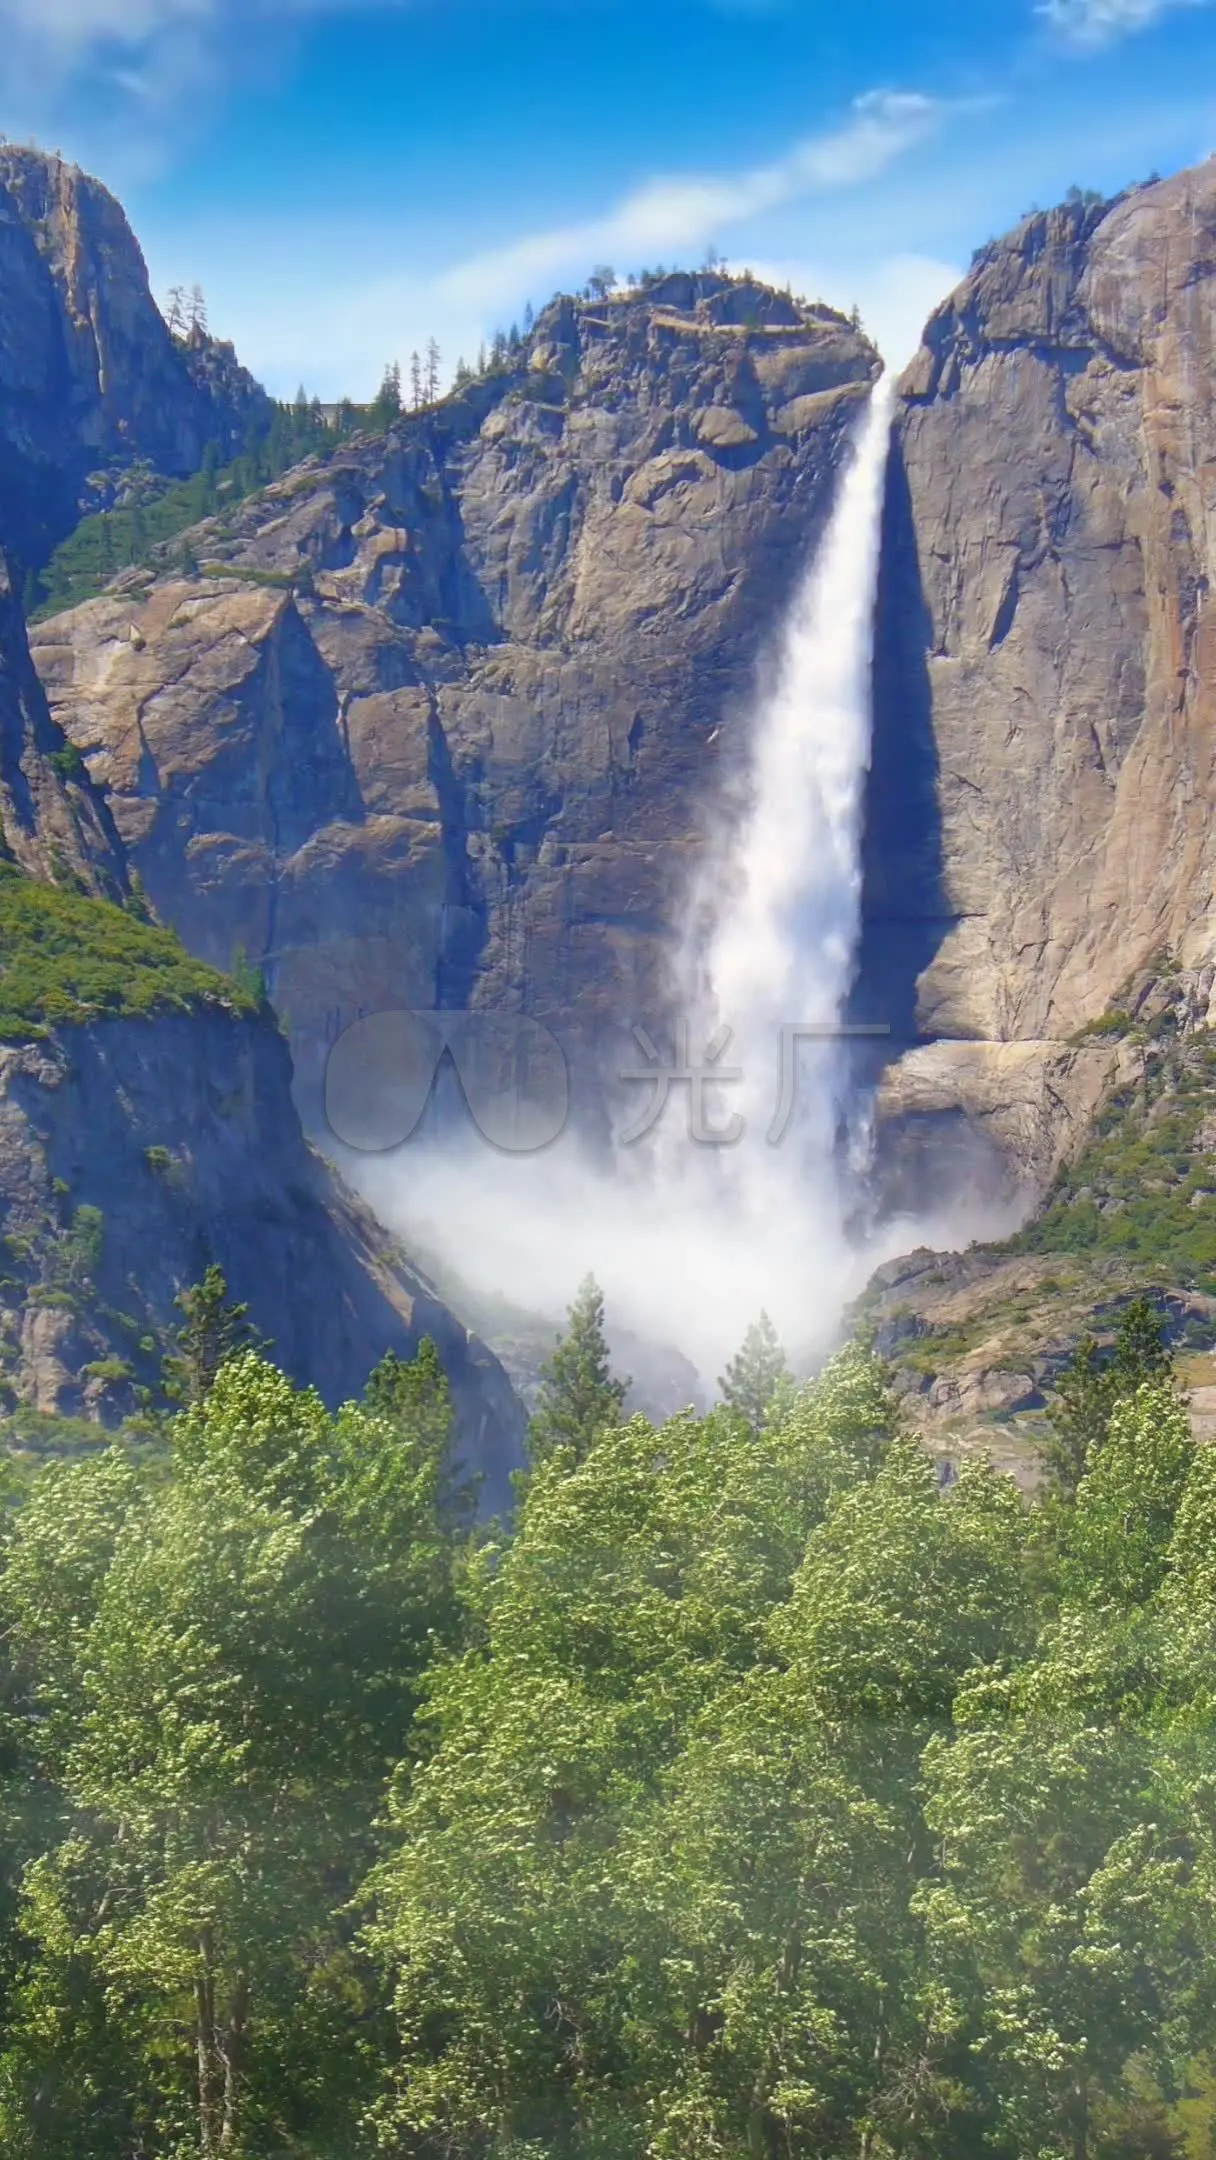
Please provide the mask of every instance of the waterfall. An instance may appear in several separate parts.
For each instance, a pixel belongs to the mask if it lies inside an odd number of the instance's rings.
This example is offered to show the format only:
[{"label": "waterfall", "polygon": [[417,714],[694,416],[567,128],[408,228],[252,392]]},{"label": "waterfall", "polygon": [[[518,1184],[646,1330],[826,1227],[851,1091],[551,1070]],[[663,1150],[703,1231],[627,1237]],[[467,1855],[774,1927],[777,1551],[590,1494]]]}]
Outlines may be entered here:
[{"label": "waterfall", "polygon": [[638,1055],[610,1169],[583,1156],[575,1133],[534,1157],[508,1159],[487,1148],[410,1153],[407,1166],[376,1165],[360,1179],[380,1213],[450,1260],[467,1283],[559,1317],[584,1271],[596,1273],[617,1327],[686,1355],[708,1393],[751,1321],[766,1309],[793,1356],[814,1354],[833,1333],[842,1307],[874,1263],[849,1249],[837,1170],[842,1063],[838,1043],[791,1040],[798,1030],[832,1034],[850,989],[859,938],[861,826],[870,749],[872,630],[893,392],[882,382],[858,421],[828,524],[803,574],[752,715],[739,790],[707,844],[687,910],[672,1040],[637,1029]]},{"label": "waterfall", "polygon": [[[749,1164],[773,1128],[763,1100],[766,1092],[779,1096],[783,1033],[787,1061],[794,1051],[793,1028],[829,1030],[837,1024],[852,982],[859,933],[861,825],[870,752],[873,618],[894,387],[884,378],[873,392],[856,433],[829,524],[803,578],[784,628],[772,683],[753,721],[745,813],[710,851],[694,897],[688,938],[696,1008],[703,1017],[709,1002],[732,1033],[728,1062],[742,1071],[743,1163]],[[832,1054],[806,1059],[809,1088],[801,1128],[810,1145],[830,1151],[825,1102],[813,1100],[839,1062]],[[713,925],[702,957],[698,954],[707,918]]]},{"label": "waterfall", "polygon": [[873,392],[854,434],[829,522],[803,573],[752,718],[740,797],[709,840],[689,901],[679,973],[679,1052],[704,1078],[699,1131],[672,1111],[643,1165],[625,1164],[646,1186],[639,1198],[652,1241],[682,1285],[693,1284],[711,1330],[736,1336],[765,1308],[795,1355],[815,1352],[834,1326],[841,1304],[867,1271],[847,1240],[839,1145],[849,1070],[836,1034],[852,983],[860,931],[862,819],[871,745],[873,625],[893,393],[884,379]]}]

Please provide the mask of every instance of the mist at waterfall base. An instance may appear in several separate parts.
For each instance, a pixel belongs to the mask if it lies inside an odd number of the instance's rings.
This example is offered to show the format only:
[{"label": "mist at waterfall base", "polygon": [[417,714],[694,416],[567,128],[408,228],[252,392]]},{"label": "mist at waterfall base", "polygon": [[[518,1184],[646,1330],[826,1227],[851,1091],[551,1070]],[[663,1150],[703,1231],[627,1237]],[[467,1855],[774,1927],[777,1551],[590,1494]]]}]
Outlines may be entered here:
[{"label": "mist at waterfall base", "polygon": [[[859,420],[829,524],[808,566],[758,691],[745,771],[735,794],[719,804],[688,902],[673,990],[677,1040],[687,1041],[689,1064],[740,1076],[704,1087],[702,1138],[690,1134],[691,1088],[675,1085],[651,1133],[630,1138],[630,1115],[659,1099],[644,1088],[621,1122],[611,1165],[593,1162],[572,1132],[536,1155],[507,1156],[482,1143],[408,1144],[390,1156],[347,1159],[345,1167],[378,1213],[439,1276],[441,1285],[560,1322],[582,1276],[593,1273],[604,1291],[610,1333],[676,1350],[693,1365],[707,1397],[753,1320],[767,1311],[794,1362],[806,1368],[832,1343],[844,1307],[881,1261],[932,1238],[933,1225],[888,1222],[875,1238],[850,1234],[842,1155],[847,1156],[849,1046],[832,1038],[852,985],[859,936],[861,829],[870,750],[873,617],[893,393],[884,379]],[[775,1133],[785,1059],[787,1132]]]}]

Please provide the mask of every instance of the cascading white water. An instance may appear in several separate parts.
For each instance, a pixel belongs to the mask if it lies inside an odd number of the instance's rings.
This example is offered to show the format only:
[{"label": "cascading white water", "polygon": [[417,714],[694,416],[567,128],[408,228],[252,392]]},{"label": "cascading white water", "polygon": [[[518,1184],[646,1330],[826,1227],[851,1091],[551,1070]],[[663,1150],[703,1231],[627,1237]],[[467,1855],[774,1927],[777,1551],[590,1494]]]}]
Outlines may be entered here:
[{"label": "cascading white water", "polygon": [[694,1067],[728,1027],[733,1037],[714,1069],[740,1068],[741,1080],[707,1090],[708,1123],[717,1134],[740,1118],[746,1130],[736,1145],[697,1144],[689,1133],[690,1087],[672,1089],[661,1120],[645,1139],[618,1140],[614,1175],[586,1163],[573,1137],[535,1157],[508,1159],[483,1147],[458,1153],[409,1151],[399,1166],[374,1162],[359,1180],[381,1214],[448,1261],[473,1286],[559,1317],[582,1273],[596,1273],[618,1326],[685,1352],[709,1387],[761,1308],[767,1310],[792,1353],[808,1353],[827,1340],[866,1267],[845,1240],[836,1170],[836,1046],[799,1052],[797,1116],[781,1146],[771,1138],[782,1086],[782,1031],[834,1027],[850,987],[859,933],[861,824],[870,748],[872,628],[892,396],[885,382],[874,391],[857,430],[829,524],[801,583],[781,638],[770,687],[758,698],[747,759],[745,799],[708,844],[689,908],[681,974],[681,1047]]},{"label": "cascading white water", "polygon": [[[714,925],[698,971],[701,1009],[707,996],[732,1035],[728,1062],[742,1069],[741,1099],[747,1130],[733,1182],[754,1178],[757,1144],[766,1145],[780,1086],[783,1030],[787,1060],[793,1053],[790,1029],[832,1029],[851,986],[859,932],[861,819],[870,752],[873,615],[894,388],[884,378],[874,390],[857,432],[827,530],[806,572],[786,624],[771,689],[756,715],[749,759],[747,808],[741,820],[712,848],[696,887],[688,943],[696,951],[707,916]],[[808,1061],[800,1130],[821,1153],[831,1145],[821,1092],[837,1061],[823,1056]]]}]

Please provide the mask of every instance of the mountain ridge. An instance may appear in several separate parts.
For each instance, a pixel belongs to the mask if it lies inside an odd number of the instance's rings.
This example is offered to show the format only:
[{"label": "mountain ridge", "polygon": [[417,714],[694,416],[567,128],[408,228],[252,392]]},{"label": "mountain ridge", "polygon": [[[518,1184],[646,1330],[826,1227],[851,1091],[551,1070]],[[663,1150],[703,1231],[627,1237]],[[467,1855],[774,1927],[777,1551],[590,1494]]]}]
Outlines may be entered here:
[{"label": "mountain ridge", "polygon": [[143,458],[165,474],[183,477],[198,469],[212,444],[224,459],[240,450],[250,427],[269,423],[272,402],[238,362],[232,348],[200,331],[180,341],[171,334],[151,294],[145,260],[120,204],[103,184],[57,156],[0,140],[0,288],[6,302],[0,336],[0,538],[24,574],[40,567],[82,514],[90,475]]}]

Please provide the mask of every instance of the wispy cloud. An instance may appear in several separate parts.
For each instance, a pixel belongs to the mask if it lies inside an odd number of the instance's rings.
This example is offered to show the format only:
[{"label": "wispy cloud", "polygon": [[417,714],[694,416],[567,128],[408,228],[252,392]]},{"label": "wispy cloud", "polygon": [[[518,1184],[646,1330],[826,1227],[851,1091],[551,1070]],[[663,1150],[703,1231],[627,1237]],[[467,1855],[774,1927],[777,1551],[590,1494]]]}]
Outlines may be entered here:
[{"label": "wispy cloud", "polygon": [[[202,276],[212,302],[212,315],[255,371],[284,395],[292,394],[306,353],[309,389],[328,395],[371,395],[383,364],[436,336],[449,366],[461,352],[471,361],[481,341],[522,313],[526,301],[541,306],[555,288],[581,284],[597,261],[613,262],[622,274],[658,260],[696,262],[711,244],[770,280],[849,307],[855,300],[893,362],[907,357],[930,306],[958,281],[951,264],[888,250],[881,237],[881,221],[863,221],[868,243],[860,249],[835,247],[826,261],[775,255],[769,213],[817,195],[839,204],[848,190],[880,178],[898,158],[930,140],[957,108],[914,92],[881,92],[860,98],[839,125],[803,140],[765,167],[654,178],[587,220],[528,234],[430,273],[401,270],[361,279],[343,268],[340,251],[311,249],[311,279],[302,287],[296,269],[302,249],[286,229],[258,243],[247,228],[235,244],[217,232],[210,260],[192,259],[188,277]],[[188,273],[158,248],[157,276],[164,287]]]},{"label": "wispy cloud", "polygon": [[451,308],[473,301],[488,307],[510,305],[533,289],[540,290],[574,266],[586,269],[599,259],[630,266],[675,252],[684,256],[726,236],[730,230],[810,194],[855,186],[880,176],[895,159],[936,133],[948,108],[940,101],[915,92],[872,91],[857,99],[842,126],[800,142],[781,160],[733,174],[657,176],[597,218],[532,234],[457,264],[437,280],[437,292]]},{"label": "wispy cloud", "polygon": [[216,86],[251,35],[318,17],[343,13],[358,6],[390,9],[407,4],[407,0],[0,0],[0,40],[5,56],[6,89],[19,85],[34,109],[75,84],[98,89],[147,106],[173,107]]},{"label": "wispy cloud", "polygon": [[1037,11],[1070,41],[1084,47],[1096,48],[1113,42],[1121,37],[1149,28],[1167,14],[1183,8],[1209,5],[1211,0],[1042,0]]},{"label": "wispy cloud", "polygon": [[[253,15],[274,18],[334,13],[369,0],[238,0],[169,0],[0,0],[0,25],[58,52],[69,62],[115,44],[134,48],[186,30],[239,24]],[[398,0],[378,0],[380,5],[396,5]]]}]

